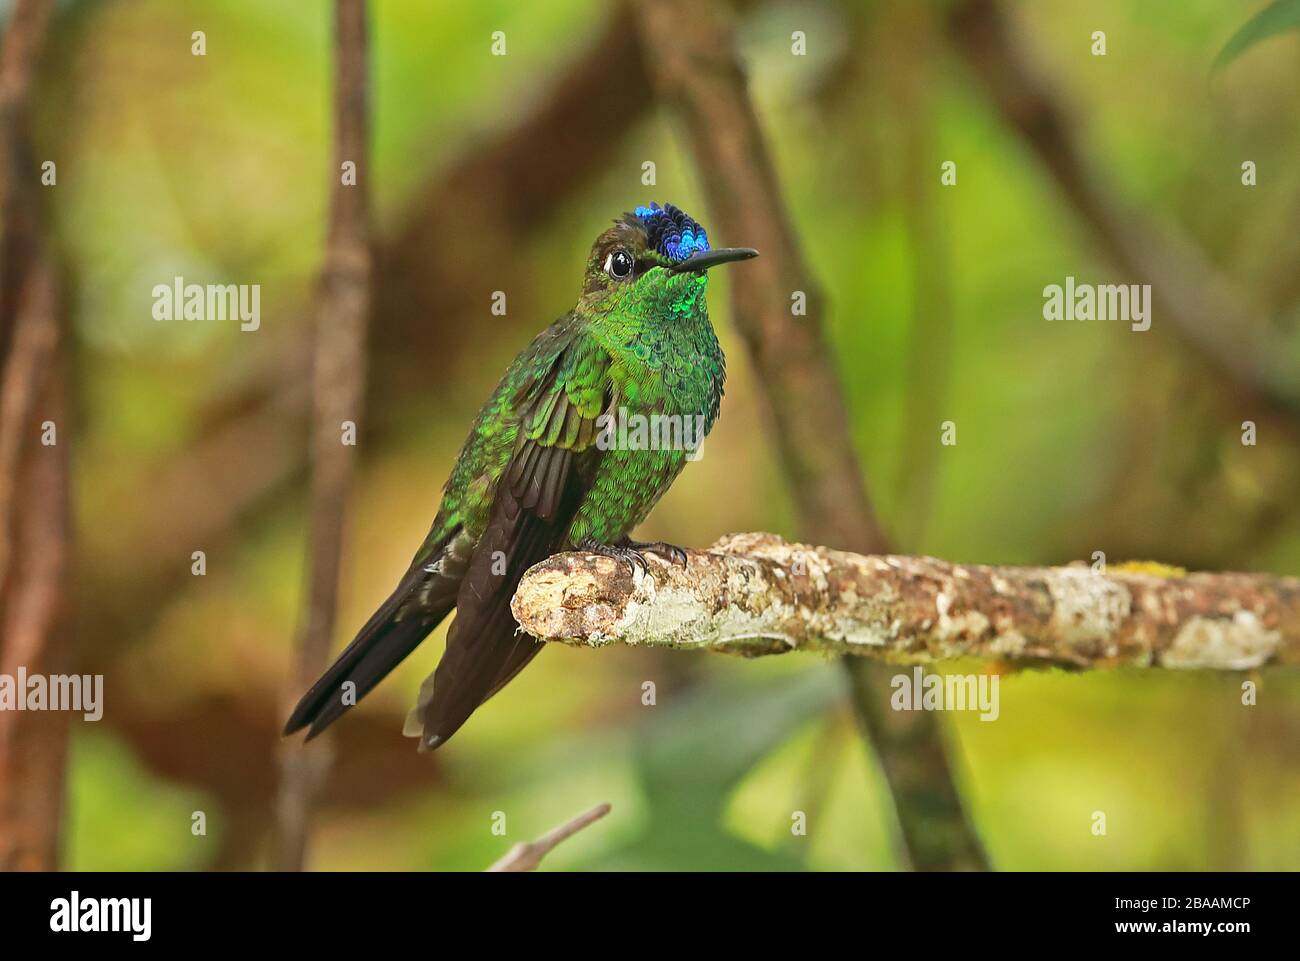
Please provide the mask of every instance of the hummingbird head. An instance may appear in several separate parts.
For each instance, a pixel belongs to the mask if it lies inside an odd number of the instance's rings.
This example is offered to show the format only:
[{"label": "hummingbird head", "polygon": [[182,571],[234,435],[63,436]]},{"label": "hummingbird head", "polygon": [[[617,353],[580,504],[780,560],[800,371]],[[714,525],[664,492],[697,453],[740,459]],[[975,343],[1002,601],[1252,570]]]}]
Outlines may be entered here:
[{"label": "hummingbird head", "polygon": [[653,203],[625,214],[597,239],[590,254],[585,277],[583,300],[591,309],[607,310],[623,303],[671,294],[676,291],[702,287],[706,270],[715,265],[756,257],[758,252],[749,248],[711,249],[705,229],[678,207]]}]

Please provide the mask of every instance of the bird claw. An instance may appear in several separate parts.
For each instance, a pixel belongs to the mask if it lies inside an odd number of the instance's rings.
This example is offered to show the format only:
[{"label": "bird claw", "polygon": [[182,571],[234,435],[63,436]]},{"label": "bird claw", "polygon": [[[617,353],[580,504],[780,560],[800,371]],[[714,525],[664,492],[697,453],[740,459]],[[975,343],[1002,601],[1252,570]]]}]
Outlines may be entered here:
[{"label": "bird claw", "polygon": [[664,541],[652,542],[639,542],[627,540],[623,546],[641,553],[648,552],[667,558],[670,563],[681,566],[685,570],[687,566],[687,555],[684,549],[676,545]]},{"label": "bird claw", "polygon": [[637,542],[626,539],[617,544],[602,544],[589,538],[575,546],[581,550],[622,561],[627,564],[632,575],[648,573],[649,567],[646,553],[652,553],[667,559],[671,563],[686,568],[687,564],[687,554],[683,548],[664,542]]},{"label": "bird claw", "polygon": [[639,573],[643,575],[648,572],[648,563],[643,553],[635,548],[626,544],[604,544],[588,538],[576,545],[579,550],[621,561],[628,565],[629,571],[634,577]]}]

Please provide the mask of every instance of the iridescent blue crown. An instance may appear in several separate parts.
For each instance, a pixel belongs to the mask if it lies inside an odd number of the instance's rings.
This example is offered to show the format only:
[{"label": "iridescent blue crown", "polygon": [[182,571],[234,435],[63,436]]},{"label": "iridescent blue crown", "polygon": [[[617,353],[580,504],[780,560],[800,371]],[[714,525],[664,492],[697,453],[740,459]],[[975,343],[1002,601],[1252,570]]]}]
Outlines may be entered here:
[{"label": "iridescent blue crown", "polygon": [[708,251],[710,247],[705,229],[681,209],[671,204],[666,204],[662,207],[653,202],[648,206],[638,206],[633,212],[647,231],[647,249],[653,249],[673,263],[679,263],[702,251]]}]

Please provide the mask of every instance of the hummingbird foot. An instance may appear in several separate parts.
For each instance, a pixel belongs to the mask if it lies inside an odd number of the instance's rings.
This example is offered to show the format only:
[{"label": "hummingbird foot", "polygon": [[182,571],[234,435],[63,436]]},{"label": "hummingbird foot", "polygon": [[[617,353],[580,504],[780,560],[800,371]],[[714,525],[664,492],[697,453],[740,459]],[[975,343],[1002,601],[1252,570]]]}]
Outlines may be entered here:
[{"label": "hummingbird foot", "polygon": [[685,549],[678,546],[664,541],[648,542],[638,542],[625,537],[619,545],[642,554],[649,552],[666,558],[675,565],[680,565],[684,570],[687,566],[687,555]]},{"label": "hummingbird foot", "polygon": [[578,550],[619,560],[627,564],[634,578],[638,573],[645,575],[648,571],[646,552],[669,557],[674,564],[679,559],[684,566],[686,557],[682,549],[661,542],[651,543],[634,542],[626,538],[615,544],[603,544],[591,538],[585,538],[575,546]]},{"label": "hummingbird foot", "polygon": [[608,544],[602,543],[592,538],[585,538],[575,545],[577,550],[619,560],[628,565],[630,573],[635,577],[639,573],[644,575],[648,569],[648,564],[644,554],[637,550],[624,544]]}]

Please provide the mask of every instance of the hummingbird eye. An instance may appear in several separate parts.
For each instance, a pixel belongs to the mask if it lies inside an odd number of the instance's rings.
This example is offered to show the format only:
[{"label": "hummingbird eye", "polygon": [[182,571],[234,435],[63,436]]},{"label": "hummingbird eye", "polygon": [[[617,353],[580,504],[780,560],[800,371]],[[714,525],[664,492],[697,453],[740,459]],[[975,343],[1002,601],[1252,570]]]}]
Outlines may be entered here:
[{"label": "hummingbird eye", "polygon": [[620,249],[609,253],[605,263],[605,271],[612,278],[618,280],[625,280],[632,274],[634,267],[634,260],[626,250]]}]

